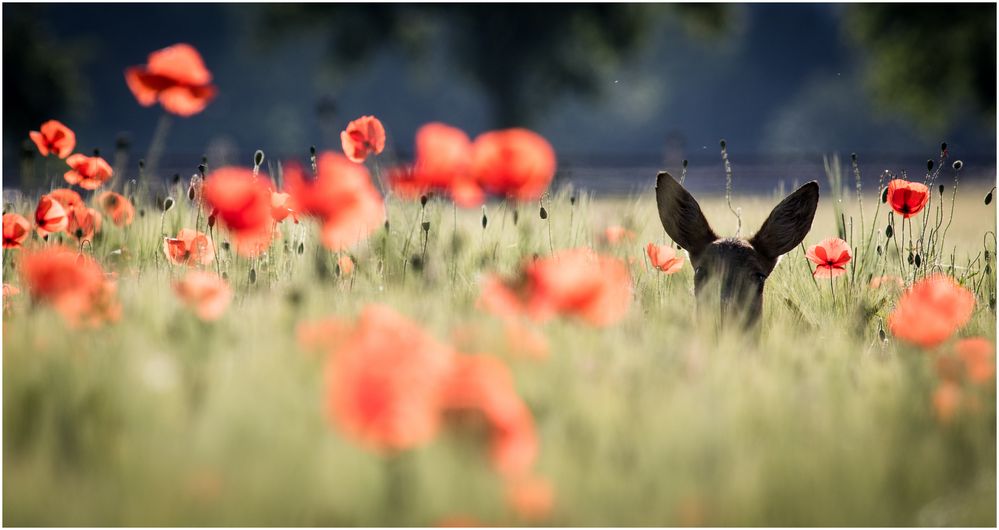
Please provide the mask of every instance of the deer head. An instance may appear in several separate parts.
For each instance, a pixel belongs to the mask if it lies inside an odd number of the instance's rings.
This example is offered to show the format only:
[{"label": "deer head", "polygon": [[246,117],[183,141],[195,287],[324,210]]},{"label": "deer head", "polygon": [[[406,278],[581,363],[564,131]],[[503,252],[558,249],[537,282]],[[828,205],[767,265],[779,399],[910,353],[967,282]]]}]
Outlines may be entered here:
[{"label": "deer head", "polygon": [[781,256],[800,244],[811,228],[819,197],[818,184],[814,181],[807,183],[788,196],[775,207],[755,235],[751,239],[733,238],[719,238],[709,225],[696,200],[668,172],[660,172],[657,177],[656,193],[659,214],[666,232],[677,244],[688,252],[695,274],[695,290],[698,306],[719,304],[722,323],[735,317],[748,327],[757,322],[762,312],[764,284]]}]

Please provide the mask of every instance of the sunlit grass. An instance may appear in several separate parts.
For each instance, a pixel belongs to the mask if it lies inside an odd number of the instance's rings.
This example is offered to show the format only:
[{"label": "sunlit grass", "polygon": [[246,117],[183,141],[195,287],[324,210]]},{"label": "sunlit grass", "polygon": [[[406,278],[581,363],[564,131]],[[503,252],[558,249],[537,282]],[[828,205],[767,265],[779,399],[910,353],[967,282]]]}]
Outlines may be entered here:
[{"label": "sunlit grass", "polygon": [[[175,299],[169,283],[184,273],[162,257],[161,213],[152,202],[136,205],[145,212],[124,230],[107,223],[90,251],[109,269],[117,271],[124,316],[118,323],[96,330],[70,330],[54,312],[20,295],[4,319],[4,523],[10,525],[433,525],[456,514],[499,525],[524,523],[506,506],[502,484],[489,466],[480,442],[467,432],[447,432],[431,444],[388,462],[345,439],[323,416],[323,357],[298,349],[294,326],[304,320],[333,314],[351,318],[368,302],[388,303],[446,341],[455,329],[476,329],[469,353],[484,351],[506,358],[537,425],[542,448],[537,472],[555,485],[555,509],[544,525],[995,525],[995,387],[967,389],[981,404],[944,425],[934,417],[930,398],[937,382],[930,354],[878,336],[896,296],[868,290],[866,272],[837,278],[835,288],[813,281],[801,248],[786,255],[766,285],[764,323],[758,336],[704,331],[695,325],[691,267],[669,277],[648,268],[643,246],[666,241],[651,192],[627,199],[597,199],[565,190],[544,201],[548,219],[540,219],[538,204],[516,206],[492,204],[481,210],[453,210],[452,203],[433,198],[425,207],[389,198],[389,225],[350,253],[357,265],[352,275],[337,275],[336,256],[321,247],[312,221],[285,222],[267,257],[249,261],[221,248],[224,239],[215,228],[220,263],[237,295],[225,317],[213,324],[202,323]],[[634,302],[626,320],[602,331],[571,320],[544,326],[552,352],[546,360],[526,359],[509,350],[500,321],[474,309],[483,272],[511,273],[523,259],[577,245],[633,259]],[[956,276],[977,293],[977,312],[960,334],[995,339],[994,274],[982,270],[994,257],[995,207],[982,204],[985,187],[961,187],[947,241],[955,247]],[[746,236],[758,227],[779,197],[734,197]],[[198,222],[183,186],[170,191],[178,204],[162,217],[166,235]],[[723,235],[733,235],[737,223],[723,197],[698,198],[710,222]],[[825,191],[805,246],[837,234],[834,206]],[[855,219],[855,263],[866,260],[856,203],[846,194],[842,211]],[[608,225],[623,225],[636,233],[634,240],[610,246],[600,236]],[[4,255],[4,282],[18,284],[15,250]],[[872,190],[863,197],[868,232],[879,200]],[[883,204],[876,226],[879,235],[888,221]],[[894,247],[888,245],[887,264],[898,269]],[[12,209],[27,215],[34,207],[25,200]],[[388,477],[405,494],[391,498]]]}]

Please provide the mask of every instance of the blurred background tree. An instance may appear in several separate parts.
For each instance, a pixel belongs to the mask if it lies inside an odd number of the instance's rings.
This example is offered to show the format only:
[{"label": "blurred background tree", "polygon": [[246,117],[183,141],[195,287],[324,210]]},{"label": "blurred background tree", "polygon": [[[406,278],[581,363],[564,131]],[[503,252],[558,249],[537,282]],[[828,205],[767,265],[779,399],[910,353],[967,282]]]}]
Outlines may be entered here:
[{"label": "blurred background tree", "polygon": [[944,131],[951,115],[971,107],[995,128],[996,90],[996,6],[952,3],[914,5],[902,4],[862,4],[850,5],[846,14],[845,29],[867,56],[865,75],[866,84],[881,104],[888,108],[906,113],[926,127],[936,131]]},{"label": "blurred background tree", "polygon": [[466,76],[490,98],[493,122],[498,126],[529,125],[543,115],[553,102],[569,94],[591,100],[604,96],[602,81],[606,74],[632,59],[642,48],[666,9],[687,22],[692,34],[706,38],[723,35],[729,26],[728,7],[716,4],[684,4],[665,6],[642,4],[563,4],[549,5],[509,4],[381,5],[271,4],[262,20],[272,43],[309,27],[319,26],[328,31],[328,62],[341,76],[368,63],[374,54],[384,48],[398,48],[419,63],[432,48],[432,39],[440,34],[456,71]]}]

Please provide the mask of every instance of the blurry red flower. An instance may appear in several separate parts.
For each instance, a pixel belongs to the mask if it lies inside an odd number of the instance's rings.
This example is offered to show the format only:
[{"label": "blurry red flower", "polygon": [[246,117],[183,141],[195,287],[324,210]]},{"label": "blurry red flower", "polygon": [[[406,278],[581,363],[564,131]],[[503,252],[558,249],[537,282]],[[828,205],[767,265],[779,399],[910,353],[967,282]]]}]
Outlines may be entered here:
[{"label": "blurry red flower", "polygon": [[14,213],[8,213],[3,215],[2,219],[3,231],[3,249],[20,248],[29,237],[31,228],[29,221],[21,215]]},{"label": "blurry red flower", "polygon": [[504,327],[507,343],[514,354],[534,359],[544,359],[549,356],[550,350],[548,341],[544,333],[533,325],[520,319],[507,319]]},{"label": "blurry red flower", "polygon": [[508,504],[521,519],[528,521],[540,521],[550,517],[554,504],[554,492],[551,484],[548,480],[535,476],[509,481],[506,494]]},{"label": "blurry red flower", "polygon": [[947,382],[945,381],[938,386],[934,393],[932,398],[933,408],[938,420],[944,423],[948,423],[957,411],[961,401],[961,393],[960,386],[953,382]]},{"label": "blurry red flower", "polygon": [[352,258],[348,255],[341,255],[337,261],[337,265],[339,269],[339,274],[342,276],[348,276],[353,273],[354,267],[354,262]]},{"label": "blurry red flower", "polygon": [[63,159],[69,156],[72,152],[76,145],[76,140],[75,133],[65,125],[56,120],[49,120],[41,125],[40,131],[31,131],[29,135],[31,139],[35,144],[42,156],[47,156],[51,153]]},{"label": "blurry red flower", "polygon": [[203,196],[206,204],[230,232],[236,245],[237,252],[245,256],[255,256],[266,250],[272,239],[274,222],[272,217],[271,188],[266,180],[255,177],[252,170],[238,167],[224,167],[212,172],[206,179],[203,189]]},{"label": "blurry red flower", "polygon": [[384,222],[384,208],[381,196],[372,184],[367,169],[360,165],[352,163],[341,155],[331,152],[323,152],[317,160],[318,174],[314,180],[307,180],[300,165],[292,163],[285,167],[285,189],[291,196],[301,213],[319,218],[322,222],[322,243],[328,248],[335,251],[345,250],[365,239]]},{"label": "blurry red flower", "polygon": [[164,252],[171,263],[178,265],[205,265],[212,262],[215,257],[214,247],[207,235],[192,229],[183,228],[178,233],[176,238],[164,238]]},{"label": "blurry red flower", "polygon": [[491,443],[490,455],[494,468],[502,475],[508,477],[521,477],[528,473],[535,462],[538,452],[538,443],[530,411],[518,395],[508,368],[496,358],[485,355],[462,355],[455,359],[453,370],[443,391],[443,407],[452,410],[469,410],[481,413],[489,426]]},{"label": "blurry red flower", "polygon": [[150,107],[158,101],[166,111],[181,116],[187,117],[201,112],[215,96],[217,91],[215,86],[211,84],[212,74],[205,66],[201,56],[197,50],[188,44],[181,43],[150,53],[146,66],[135,66],[125,70],[126,83],[141,106]]},{"label": "blurry red flower", "polygon": [[348,123],[345,130],[341,132],[341,141],[344,154],[353,162],[359,163],[364,161],[369,154],[380,154],[384,149],[386,138],[384,127],[380,121],[373,116],[363,116]]},{"label": "blurry red flower", "polygon": [[95,190],[112,176],[112,168],[104,159],[99,156],[90,157],[80,154],[75,154],[68,157],[65,162],[72,168],[64,174],[64,178],[70,185],[78,185],[82,188],[88,190]]},{"label": "blurry red flower", "polygon": [[817,278],[833,278],[846,273],[846,264],[852,259],[852,253],[850,247],[844,240],[837,238],[828,238],[809,248],[806,254],[807,259],[817,265],[812,275]]},{"label": "blurry red flower", "polygon": [[912,182],[900,179],[892,179],[888,185],[887,198],[889,204],[893,210],[903,216],[903,218],[908,218],[917,214],[925,207],[929,200],[930,196],[928,187],[922,183]]},{"label": "blurry red flower", "polygon": [[232,292],[227,282],[213,272],[193,270],[186,274],[184,278],[174,283],[174,290],[179,299],[193,311],[198,318],[205,321],[215,321],[222,317],[231,302]]},{"label": "blurry red flower", "polygon": [[646,248],[647,254],[653,267],[668,274],[672,274],[681,270],[684,263],[684,257],[678,256],[675,249],[668,245],[657,245],[653,243],[649,243]]},{"label": "blurry red flower", "polygon": [[81,204],[71,209],[67,210],[67,223],[66,232],[73,237],[79,242],[86,241],[92,241],[95,233],[100,230],[102,219],[100,213],[93,209]]},{"label": "blurry red flower", "polygon": [[440,123],[430,123],[421,127],[416,133],[415,160],[412,168],[403,168],[392,171],[389,177],[390,183],[395,191],[404,197],[413,199],[427,193],[436,191],[449,194],[458,206],[471,207],[480,205],[484,199],[483,191],[475,179],[471,170],[472,156],[472,143],[467,135],[459,129]]},{"label": "blurry red flower", "polygon": [[934,274],[917,282],[901,296],[888,319],[889,330],[901,340],[927,348],[931,348],[943,342],[961,327],[965,325],[971,317],[975,303],[974,295],[970,291],[959,285],[950,277],[942,274]]},{"label": "blurry red flower", "polygon": [[605,229],[604,237],[609,244],[615,245],[626,240],[633,240],[635,237],[635,233],[621,226],[615,225],[614,226],[610,226]]},{"label": "blurry red flower", "polygon": [[84,203],[81,197],[77,192],[67,188],[57,188],[59,189],[54,189],[47,194],[51,198],[59,202],[61,205],[67,212],[72,209],[84,204]]},{"label": "blurry red flower", "polygon": [[965,368],[969,380],[975,383],[980,384],[989,382],[995,376],[995,346],[989,340],[979,337],[960,340],[955,346],[955,350]]},{"label": "blurry red flower", "polygon": [[295,209],[294,202],[289,193],[277,192],[271,192],[271,198],[272,216],[276,222],[281,222],[291,214],[296,224],[298,219]]},{"label": "blurry red flower", "polygon": [[441,388],[449,374],[455,352],[448,346],[439,342],[420,327],[387,306],[369,305],[363,310],[349,335],[340,344],[328,361],[326,373],[327,389],[327,409],[330,421],[351,437],[376,450],[404,450],[430,441],[439,429]]},{"label": "blurry red flower", "polygon": [[11,298],[20,294],[20,289],[13,285],[5,283],[2,283],[2,303],[3,311],[5,312],[9,310],[12,303]]},{"label": "blurry red flower", "polygon": [[552,314],[564,314],[576,316],[594,326],[606,326],[617,322],[625,316],[629,308],[632,295],[631,279],[626,264],[615,257],[600,255],[587,248],[560,250],[551,258],[532,261],[525,270],[533,291],[528,310],[540,319]]},{"label": "blurry red flower", "polygon": [[35,213],[35,222],[37,231],[40,237],[46,237],[48,234],[62,231],[66,229],[68,222],[67,213],[61,204],[47,195],[44,195],[40,197]]},{"label": "blurry red flower", "polygon": [[551,146],[543,137],[529,130],[516,128],[484,133],[477,137],[473,145],[472,171],[480,185],[488,192],[518,200],[526,201],[539,199],[550,183],[555,173],[556,163],[555,153]]},{"label": "blurry red flower", "polygon": [[93,258],[62,246],[52,246],[34,252],[26,253],[21,264],[21,275],[33,299],[50,304],[73,326],[81,325],[95,327],[107,321],[114,321],[120,317],[121,309],[116,299],[114,282],[106,279],[103,270]]},{"label": "blurry red flower", "polygon": [[106,191],[97,196],[97,202],[99,206],[107,216],[111,218],[112,222],[117,226],[121,227],[129,225],[133,221],[135,213],[134,207],[129,199],[122,195],[111,191]]}]

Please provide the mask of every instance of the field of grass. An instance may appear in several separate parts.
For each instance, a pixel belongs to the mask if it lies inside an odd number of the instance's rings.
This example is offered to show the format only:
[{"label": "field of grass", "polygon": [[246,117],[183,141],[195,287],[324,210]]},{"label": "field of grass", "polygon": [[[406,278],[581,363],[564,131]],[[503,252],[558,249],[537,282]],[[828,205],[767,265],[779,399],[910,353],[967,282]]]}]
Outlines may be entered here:
[{"label": "field of grass", "polygon": [[[218,268],[226,273],[236,297],[221,320],[204,324],[177,300],[170,286],[185,270],[163,260],[161,235],[194,226],[197,215],[181,183],[171,191],[177,204],[162,216],[151,200],[138,198],[143,214],[125,229],[107,223],[88,252],[117,274],[122,319],[94,330],[71,330],[52,309],[33,304],[22,287],[3,318],[3,524],[7,525],[433,525],[458,518],[488,525],[996,525],[996,382],[962,389],[969,405],[945,422],[934,414],[935,355],[879,334],[898,292],[868,288],[868,274],[912,272],[891,244],[879,259],[888,210],[874,189],[864,193],[864,226],[856,199],[847,191],[841,205],[855,259],[833,287],[813,280],[802,247],[786,255],[767,283],[761,333],[707,331],[694,323],[693,270],[666,275],[647,266],[645,243],[666,241],[651,191],[635,198],[597,199],[565,189],[544,202],[549,218],[541,220],[537,203],[515,207],[491,203],[483,210],[453,210],[450,202],[433,198],[427,205],[388,199],[389,225],[352,251],[355,271],[338,275],[335,256],[320,246],[313,221],[280,223],[281,236],[264,258],[248,261],[220,248]],[[350,318],[372,302],[389,305],[445,341],[461,333],[461,351],[490,353],[508,362],[518,391],[532,413],[541,445],[536,474],[551,482],[552,510],[527,520],[510,508],[477,434],[447,429],[426,446],[388,458],[357,445],[326,420],[322,355],[302,350],[295,338],[298,323],[330,315]],[[602,330],[566,318],[543,325],[551,353],[542,360],[512,352],[500,320],[475,308],[480,279],[487,271],[508,275],[526,258],[580,245],[629,259],[635,295],[626,319]],[[995,204],[982,204],[988,186],[960,187],[946,245],[955,256],[922,266],[952,273],[977,296],[975,314],[958,335],[995,339]],[[824,181],[819,209],[805,247],[837,234],[835,201]],[[775,196],[735,197],[746,235],[753,232],[780,198]],[[709,221],[721,234],[734,235],[736,221],[722,197],[698,197]],[[636,237],[612,245],[601,239],[607,225],[625,225]],[[19,285],[17,250],[4,254],[4,282]],[[27,216],[35,209],[33,197],[4,208]],[[943,178],[945,213],[950,212],[951,182]],[[939,194],[933,201],[923,214],[935,219]],[[875,242],[863,244],[875,219]]]}]

